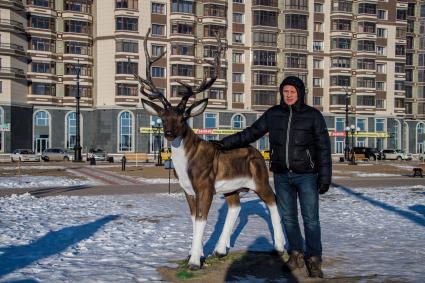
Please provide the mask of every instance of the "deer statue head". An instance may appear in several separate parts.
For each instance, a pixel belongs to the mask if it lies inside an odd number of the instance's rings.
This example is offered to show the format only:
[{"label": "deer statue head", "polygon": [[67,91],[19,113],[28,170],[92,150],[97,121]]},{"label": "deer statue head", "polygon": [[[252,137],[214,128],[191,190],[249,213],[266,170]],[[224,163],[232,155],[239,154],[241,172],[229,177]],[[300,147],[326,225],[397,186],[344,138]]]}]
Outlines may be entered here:
[{"label": "deer statue head", "polygon": [[[178,137],[183,135],[187,125],[186,121],[191,117],[201,114],[206,108],[208,104],[208,98],[197,101],[196,99],[188,108],[187,105],[189,98],[210,88],[214,83],[219,75],[221,70],[220,65],[220,59],[225,48],[223,46],[218,34],[215,35],[218,43],[218,48],[213,61],[207,60],[203,61],[209,64],[213,67],[209,80],[205,75],[200,85],[193,86],[180,81],[177,82],[186,89],[181,100],[177,106],[173,106],[166,98],[160,90],[154,85],[151,74],[151,66],[166,54],[166,49],[159,56],[152,58],[149,54],[147,44],[147,40],[150,33],[150,27],[144,39],[144,47],[146,59],[146,79],[141,78],[135,71],[134,75],[141,85],[140,92],[150,100],[142,98],[141,101],[145,110],[152,115],[159,116],[163,123],[163,129],[165,138],[169,141],[171,141]],[[160,100],[162,106],[152,102],[156,100]]]}]

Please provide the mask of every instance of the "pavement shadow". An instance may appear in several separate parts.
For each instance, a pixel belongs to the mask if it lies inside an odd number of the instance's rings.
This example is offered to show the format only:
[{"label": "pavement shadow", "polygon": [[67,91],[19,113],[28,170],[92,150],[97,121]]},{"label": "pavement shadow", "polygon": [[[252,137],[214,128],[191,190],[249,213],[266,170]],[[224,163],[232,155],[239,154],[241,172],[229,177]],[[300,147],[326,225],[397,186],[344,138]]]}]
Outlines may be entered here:
[{"label": "pavement shadow", "polygon": [[412,205],[414,206],[409,206],[409,209],[423,215],[425,218],[425,205]]},{"label": "pavement shadow", "polygon": [[[396,207],[383,202],[364,195],[364,194],[357,192],[349,188],[342,185],[336,183],[332,183],[333,186],[343,191],[348,194],[373,205],[396,214],[405,218],[414,223],[425,227],[425,217],[419,216],[411,212],[400,209]],[[421,205],[413,206],[414,207],[421,207]],[[410,207],[410,209],[415,210]]]},{"label": "pavement shadow", "polygon": [[[251,215],[256,215],[264,219],[266,222],[271,235],[273,235],[273,228],[268,210],[260,199],[245,202],[241,202],[241,210],[239,216],[239,222],[231,235],[230,246],[233,247],[237,239],[241,233],[244,227],[248,224],[248,220]],[[207,255],[212,253],[217,243],[223,229],[228,209],[227,202],[223,202],[223,204],[220,208],[218,212],[218,218],[216,224],[212,233],[207,241],[204,246],[204,254]],[[273,250],[273,245],[271,245],[269,250]]]},{"label": "pavement shadow", "polygon": [[37,189],[29,191],[30,194],[36,197],[39,197],[48,196],[52,194],[54,194],[56,195],[60,193],[68,192],[73,191],[86,189],[90,187],[91,186],[85,185],[74,185],[76,186],[62,187],[52,187]]},{"label": "pavement shadow", "polygon": [[115,220],[119,216],[115,215],[110,215],[86,224],[68,227],[57,231],[52,231],[40,238],[25,245],[17,246],[11,246],[0,249],[0,278],[3,276],[25,267],[36,261],[64,251],[69,247],[83,240],[88,238],[98,231],[101,227],[111,221]]},{"label": "pavement shadow", "polygon": [[275,252],[269,252],[259,251],[260,248],[264,246],[265,242],[267,242],[269,247],[274,247],[265,237],[261,236],[256,239],[248,248],[248,251],[240,258],[234,260],[227,270],[225,278],[225,282],[292,282],[299,282],[297,278],[293,274],[282,270],[284,263],[283,257]]}]

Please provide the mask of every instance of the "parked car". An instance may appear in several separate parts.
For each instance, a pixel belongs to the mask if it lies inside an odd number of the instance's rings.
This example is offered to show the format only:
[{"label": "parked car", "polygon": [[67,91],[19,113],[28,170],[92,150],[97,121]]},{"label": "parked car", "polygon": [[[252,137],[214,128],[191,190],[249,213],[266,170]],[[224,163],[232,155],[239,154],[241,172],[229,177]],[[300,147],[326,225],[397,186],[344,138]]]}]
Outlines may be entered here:
[{"label": "parked car", "polygon": [[412,155],[411,153],[407,153],[403,150],[397,149],[384,149],[383,152],[384,158],[388,160],[412,160]]},{"label": "parked car", "polygon": [[66,152],[63,148],[48,148],[43,151],[41,158],[45,161],[70,161],[72,157],[71,157],[70,153]]},{"label": "parked car", "polygon": [[40,160],[40,155],[34,153],[32,150],[28,149],[15,149],[11,155],[10,154],[11,160],[12,162],[21,161],[19,162],[28,161],[35,161],[39,162]]},{"label": "parked car", "polygon": [[380,152],[377,148],[369,147],[353,147],[354,153],[357,154],[364,154],[365,156],[365,158],[367,158],[370,160],[381,160],[382,158],[382,156]]},{"label": "parked car", "polygon": [[107,159],[107,152],[102,149],[99,148],[95,149],[90,149],[88,155],[88,159],[94,158],[97,161],[106,161]]},{"label": "parked car", "polygon": [[418,159],[421,161],[424,161],[425,157],[425,153],[419,153]]}]

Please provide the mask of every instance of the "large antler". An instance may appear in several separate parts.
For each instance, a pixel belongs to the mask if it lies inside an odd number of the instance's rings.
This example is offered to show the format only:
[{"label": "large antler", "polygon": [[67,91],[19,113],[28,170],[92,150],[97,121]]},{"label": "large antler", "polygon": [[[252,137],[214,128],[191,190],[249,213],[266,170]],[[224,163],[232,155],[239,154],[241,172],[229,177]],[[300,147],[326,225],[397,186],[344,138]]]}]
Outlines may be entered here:
[{"label": "large antler", "polygon": [[[147,44],[148,37],[151,31],[151,28],[149,28],[146,34],[144,41],[144,48],[146,60],[146,79],[141,78],[138,74],[136,69],[134,72],[134,77],[138,80],[141,85],[140,92],[151,100],[159,99],[166,109],[172,106],[164,96],[162,92],[160,92],[154,84],[152,80],[151,71],[151,67],[154,63],[160,59],[167,53],[165,49],[159,56],[152,58],[149,54]],[[130,64],[130,59],[128,59],[128,60]]]},{"label": "large antler", "polygon": [[218,33],[215,33],[215,38],[216,36],[218,46],[217,47],[217,51],[214,55],[214,61],[206,60],[203,61],[213,66],[210,79],[207,80],[207,78],[205,75],[202,81],[198,86],[192,86],[183,82],[179,81],[177,82],[187,89],[180,102],[177,107],[182,111],[184,111],[186,107],[187,102],[190,97],[206,90],[210,88],[214,83],[219,76],[221,71],[221,64],[220,60],[222,55],[222,53],[225,49],[221,41]]}]

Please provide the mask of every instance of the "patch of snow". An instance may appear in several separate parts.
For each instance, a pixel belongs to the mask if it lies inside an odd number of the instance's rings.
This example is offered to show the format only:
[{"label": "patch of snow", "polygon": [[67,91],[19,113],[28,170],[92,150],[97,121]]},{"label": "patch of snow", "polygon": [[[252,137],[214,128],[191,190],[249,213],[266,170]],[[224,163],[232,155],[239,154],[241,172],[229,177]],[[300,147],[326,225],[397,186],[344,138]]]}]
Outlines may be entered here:
[{"label": "patch of snow", "polygon": [[[169,183],[169,179],[167,178],[150,178],[138,177],[137,180],[141,182],[143,182],[149,184],[167,184]],[[170,183],[179,183],[178,179],[172,178],[170,179]]]},{"label": "patch of snow", "polygon": [[402,174],[397,174],[381,173],[368,173],[356,172],[356,176],[361,177],[397,177],[395,176],[400,177],[401,175]]},{"label": "patch of snow", "polygon": [[67,187],[71,186],[92,185],[97,184],[91,180],[79,179],[75,179],[67,177],[59,176],[35,176],[23,175],[18,178],[17,176],[9,177],[0,177],[0,188],[28,188],[51,187]]},{"label": "patch of snow", "polygon": [[[20,167],[20,168],[25,170],[26,169],[30,169],[47,170],[54,170],[59,169],[63,169],[67,168],[63,166],[37,165],[25,165]],[[10,171],[13,170],[18,170],[18,166],[17,165],[15,166],[6,166],[0,167],[0,170]]]},{"label": "patch of snow", "polygon": [[[192,224],[184,194],[162,194],[71,197],[64,196],[36,198],[28,194],[0,198],[0,282],[20,281],[53,282],[151,282],[162,280],[155,269],[160,266],[170,266],[170,262],[187,256],[191,242]],[[377,274],[382,278],[405,282],[424,282],[423,261],[425,257],[425,240],[424,236],[425,222],[425,186],[390,188],[333,188],[321,198],[320,211],[324,257],[335,259],[334,263],[324,268],[325,276],[330,277],[340,274],[355,276]],[[231,250],[269,251],[273,249],[270,227],[270,217],[263,204],[251,192],[242,199],[242,209],[231,238]],[[217,242],[224,223],[227,207],[223,198],[216,196],[213,201],[206,228],[204,254],[209,256]],[[247,281],[252,278],[240,278]]]}]

